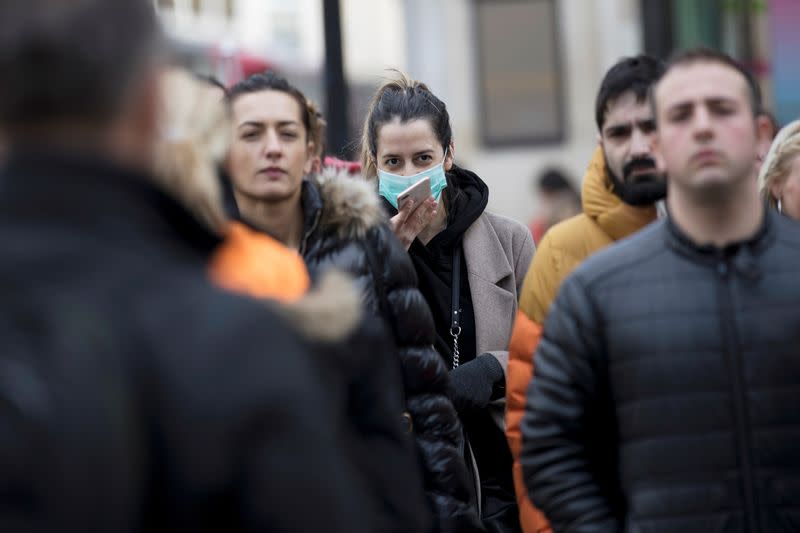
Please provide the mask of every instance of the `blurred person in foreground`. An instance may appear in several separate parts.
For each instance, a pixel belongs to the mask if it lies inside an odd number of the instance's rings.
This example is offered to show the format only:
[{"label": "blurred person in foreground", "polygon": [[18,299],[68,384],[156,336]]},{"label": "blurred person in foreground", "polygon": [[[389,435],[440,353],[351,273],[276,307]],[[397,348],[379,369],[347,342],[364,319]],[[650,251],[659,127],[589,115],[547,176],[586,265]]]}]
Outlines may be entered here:
[{"label": "blurred person in foreground", "polygon": [[206,268],[220,239],[152,184],[152,169],[158,128],[163,38],[151,2],[143,0],[28,0],[0,2],[0,126],[8,143],[8,160],[0,178],[0,240],[3,244],[0,371],[0,531],[367,531],[359,519],[361,488],[334,429],[322,382],[306,346],[263,304],[226,294],[209,286]]},{"label": "blurred person in foreground", "polygon": [[281,304],[274,307],[315,346],[318,366],[325,376],[326,399],[337,415],[336,429],[364,484],[359,520],[371,531],[400,532],[427,531],[425,511],[399,502],[414,502],[414,490],[421,496],[421,481],[411,440],[398,422],[397,414],[403,412],[402,377],[395,358],[375,356],[380,353],[391,354],[393,347],[380,323],[373,320],[359,321],[362,314],[360,295],[347,276],[332,269],[324,273],[315,287],[308,292],[309,276],[301,256],[275,239],[238,221],[228,219],[225,212],[215,164],[221,161],[229,149],[231,133],[224,93],[209,83],[202,83],[183,70],[174,70],[165,75],[164,120],[158,150],[157,178],[214,230],[225,236],[211,261],[210,276],[222,287],[269,301],[279,300]]},{"label": "blurred person in foreground", "polygon": [[[228,95],[234,135],[227,165],[234,191],[238,219],[301,253],[313,282],[332,267],[354,277],[366,318],[386,326],[388,349],[372,353],[375,358],[403,369],[405,405],[389,421],[413,436],[419,458],[419,468],[398,469],[399,463],[389,464],[374,474],[383,474],[383,487],[375,489],[385,495],[386,515],[397,517],[387,528],[415,531],[426,528],[432,515],[437,531],[457,531],[456,526],[471,518],[461,501],[468,500],[466,469],[457,451],[459,426],[455,410],[446,395],[447,374],[433,347],[433,324],[427,305],[418,290],[412,264],[386,223],[375,191],[361,179],[353,178],[347,171],[324,167],[321,173],[312,172],[320,157],[314,141],[321,138],[318,116],[302,93],[286,79],[271,72],[254,75],[231,88]],[[415,488],[417,470],[422,471],[423,481]]]},{"label": "blurred person in foreground", "polygon": [[762,197],[769,207],[795,220],[800,220],[800,121],[793,121],[780,131],[775,138],[760,169],[758,181]]},{"label": "blurred person in foreground", "polygon": [[522,467],[531,497],[549,519],[555,532],[633,531],[702,533],[723,531],[779,533],[797,531],[800,502],[800,417],[800,285],[796,281],[800,239],[794,223],[764,208],[752,172],[755,156],[769,138],[769,122],[759,114],[758,88],[752,76],[728,56],[710,50],[692,50],[675,55],[651,93],[656,122],[655,153],[667,175],[669,216],[586,260],[565,280],[551,310],[535,356],[536,368],[523,425]]},{"label": "blurred person in foreground", "polygon": [[523,530],[532,533],[548,529],[547,521],[531,504],[524,484],[519,458],[522,442],[520,426],[526,406],[527,391],[534,372],[533,355],[551,305],[563,281],[581,262],[601,249],[638,231],[656,219],[656,202],[665,197],[666,186],[663,174],[657,170],[652,147],[655,123],[648,92],[663,71],[663,63],[647,55],[622,59],[609,69],[601,83],[596,99],[595,109],[599,144],[590,163],[583,181],[583,213],[554,226],[545,235],[525,279],[511,342],[507,392],[506,435],[515,460],[513,472]]},{"label": "blurred person in foreground", "polygon": [[531,222],[529,227],[535,244],[539,244],[543,236],[550,227],[579,213],[581,209],[580,196],[564,173],[560,170],[555,168],[548,168],[537,177],[535,184],[535,189],[538,197],[539,209],[537,214]]}]

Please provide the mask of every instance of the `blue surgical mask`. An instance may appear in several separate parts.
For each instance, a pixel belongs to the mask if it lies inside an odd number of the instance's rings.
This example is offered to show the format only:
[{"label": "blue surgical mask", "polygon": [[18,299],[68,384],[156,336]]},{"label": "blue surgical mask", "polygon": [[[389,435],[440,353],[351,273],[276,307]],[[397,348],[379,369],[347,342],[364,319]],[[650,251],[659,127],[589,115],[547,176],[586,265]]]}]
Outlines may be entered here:
[{"label": "blue surgical mask", "polygon": [[399,209],[398,204],[398,198],[399,194],[412,185],[416,183],[425,177],[429,178],[433,198],[438,202],[441,196],[442,191],[447,185],[445,174],[443,166],[447,155],[447,151],[445,151],[445,156],[442,162],[429,169],[410,176],[401,176],[378,169],[379,190],[379,194],[387,200],[395,209]]}]

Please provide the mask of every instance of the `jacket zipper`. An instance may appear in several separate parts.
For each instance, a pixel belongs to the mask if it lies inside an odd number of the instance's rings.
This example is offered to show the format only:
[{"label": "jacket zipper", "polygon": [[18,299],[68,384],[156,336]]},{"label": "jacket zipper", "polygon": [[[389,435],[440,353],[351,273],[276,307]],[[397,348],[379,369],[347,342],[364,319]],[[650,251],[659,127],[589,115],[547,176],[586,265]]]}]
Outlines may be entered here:
[{"label": "jacket zipper", "polygon": [[738,445],[740,449],[744,502],[748,531],[756,533],[761,531],[756,495],[751,452],[751,437],[749,429],[746,396],[743,374],[739,340],[732,300],[732,277],[730,264],[725,260],[720,259],[717,269],[721,284],[720,291],[721,295],[720,302],[722,314],[722,332],[726,362],[733,389],[734,412]]}]

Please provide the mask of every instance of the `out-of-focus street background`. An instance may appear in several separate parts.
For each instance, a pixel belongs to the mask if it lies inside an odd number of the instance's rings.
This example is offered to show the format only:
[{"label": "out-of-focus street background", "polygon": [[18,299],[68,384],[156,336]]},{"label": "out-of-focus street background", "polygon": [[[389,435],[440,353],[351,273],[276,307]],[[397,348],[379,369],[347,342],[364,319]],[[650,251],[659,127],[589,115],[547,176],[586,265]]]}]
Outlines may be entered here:
[{"label": "out-of-focus street background", "polygon": [[[701,44],[728,52],[749,67],[761,82],[767,107],[781,123],[800,115],[800,95],[789,89],[800,85],[800,70],[793,55],[800,47],[800,1],[794,0],[154,0],[165,26],[193,68],[232,84],[247,74],[271,68],[288,77],[321,106],[325,115],[333,119],[334,154],[355,158],[348,150],[359,138],[362,118],[373,89],[396,68],[426,82],[448,105],[454,127],[457,161],[479,174],[490,185],[490,209],[526,223],[537,210],[535,179],[545,168],[560,167],[578,185],[596,142],[594,101],[599,82],[607,68],[622,56],[644,52],[666,58],[674,50]],[[346,127],[336,127],[335,112],[346,112]],[[347,108],[329,109],[328,100],[349,102]],[[340,57],[344,78],[337,76]]]}]

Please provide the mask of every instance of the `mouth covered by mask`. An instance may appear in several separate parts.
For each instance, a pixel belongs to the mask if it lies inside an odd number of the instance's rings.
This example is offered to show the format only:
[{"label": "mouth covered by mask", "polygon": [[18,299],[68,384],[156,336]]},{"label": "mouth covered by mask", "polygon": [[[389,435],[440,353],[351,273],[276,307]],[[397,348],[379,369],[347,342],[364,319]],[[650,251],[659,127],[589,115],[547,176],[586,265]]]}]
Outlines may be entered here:
[{"label": "mouth covered by mask", "polygon": [[395,209],[399,209],[398,204],[398,198],[399,194],[422,179],[428,177],[430,181],[431,192],[434,199],[437,203],[441,196],[443,189],[447,187],[446,177],[443,166],[448,152],[446,151],[442,162],[426,170],[410,176],[403,176],[391,173],[378,169],[379,190],[379,194],[387,200]]},{"label": "mouth covered by mask", "polygon": [[667,187],[665,177],[659,173],[654,159],[650,157],[633,159],[624,165],[622,181],[607,166],[607,171],[612,182],[614,192],[624,203],[635,206],[643,206],[650,205],[665,198],[667,193]]}]

